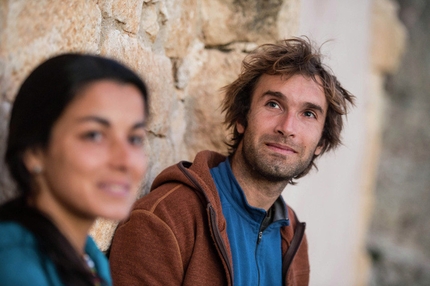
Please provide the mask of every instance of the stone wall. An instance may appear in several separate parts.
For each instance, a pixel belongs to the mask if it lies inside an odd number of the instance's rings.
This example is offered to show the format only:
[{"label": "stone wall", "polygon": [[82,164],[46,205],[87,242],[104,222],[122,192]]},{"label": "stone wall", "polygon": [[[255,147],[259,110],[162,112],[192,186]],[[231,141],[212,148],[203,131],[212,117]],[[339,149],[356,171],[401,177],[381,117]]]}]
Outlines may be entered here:
[{"label": "stone wall", "polygon": [[[9,112],[19,84],[37,64],[55,54],[71,51],[87,52],[114,57],[136,70],[149,85],[151,94],[151,117],[146,145],[150,161],[147,175],[143,180],[140,196],[145,194],[155,176],[167,166],[181,160],[191,160],[200,149],[210,149],[225,152],[224,140],[228,135],[222,125],[222,118],[219,108],[222,96],[219,89],[238,75],[241,60],[248,52],[259,44],[294,35],[306,34],[320,44],[330,39],[323,47],[327,62],[333,69],[345,87],[357,95],[357,106],[349,116],[344,135],[344,146],[334,153],[325,155],[317,162],[320,171],[312,172],[295,187],[288,186],[284,194],[286,199],[298,212],[300,218],[308,223],[307,229],[312,267],[310,285],[366,285],[367,262],[364,240],[372,205],[377,163],[381,147],[381,125],[387,98],[384,89],[386,75],[395,71],[402,51],[405,34],[397,19],[396,5],[390,0],[147,0],[0,0],[0,153],[3,157]],[[383,189],[379,180],[375,215],[384,219],[374,223],[371,233],[399,240],[393,233],[401,233],[400,228],[383,233],[376,231],[380,225],[397,225],[401,218],[381,215],[388,209],[395,210],[405,198],[388,192],[400,181],[396,180]],[[102,249],[107,249],[116,223],[98,220],[91,232]],[[388,114],[394,114],[405,103],[410,104],[409,112],[392,123],[400,126],[404,117],[413,123],[422,118],[413,114],[415,108],[426,111],[424,101],[406,100],[398,95],[397,107]],[[399,166],[396,174],[387,173],[386,177],[402,178],[397,174],[412,174],[404,170],[414,165],[403,157],[393,156],[382,147],[383,162],[388,166]],[[0,164],[0,202],[14,196],[13,186],[1,159]],[[415,203],[425,212],[426,193],[418,190],[428,190],[428,180],[416,184],[400,187],[400,192],[410,186],[421,200],[415,201],[410,197],[410,207]],[[425,150],[425,119],[418,133],[408,133],[410,137],[393,136],[392,143],[415,136],[421,139],[412,149]],[[422,244],[418,247],[406,249],[420,252],[428,243],[417,234],[408,246]],[[424,158],[412,175],[421,178],[428,176]],[[407,213],[403,220],[428,228],[423,219],[410,220],[416,213]],[[374,245],[384,245],[387,240],[379,239],[372,246],[373,255],[383,252]],[[396,203],[378,209],[378,203],[381,199]],[[426,153],[417,152],[413,157],[426,158]],[[424,68],[417,77],[430,74]],[[428,89],[421,89],[421,98],[428,93]],[[426,38],[424,32],[415,39]],[[413,49],[409,62],[417,51]],[[423,257],[407,256],[411,259]]]},{"label": "stone wall", "polygon": [[388,73],[384,83],[386,90],[384,98],[385,102],[384,122],[382,131],[381,156],[376,183],[374,211],[372,222],[368,235],[368,247],[372,257],[372,274],[371,285],[430,285],[430,148],[430,130],[428,122],[430,121],[430,47],[430,1],[396,0],[397,13],[408,31],[405,54],[397,69]]},{"label": "stone wall", "polygon": [[[218,90],[228,83],[238,74],[241,60],[247,52],[258,44],[269,42],[295,34],[298,26],[299,0],[108,0],[68,0],[64,1],[48,0],[1,0],[0,6],[0,152],[3,157],[8,115],[19,84],[37,64],[53,55],[69,51],[94,53],[113,57],[128,65],[139,73],[149,85],[151,97],[151,119],[148,129],[148,141],[146,145],[150,160],[147,176],[143,181],[141,195],[146,193],[152,180],[163,168],[180,160],[191,160],[196,152],[202,149],[212,149],[225,152],[224,140],[227,134],[223,127],[219,107],[222,96]],[[107,248],[115,224],[99,220],[92,233],[103,250]],[[4,201],[15,194],[2,161],[0,167],[0,201]]]}]

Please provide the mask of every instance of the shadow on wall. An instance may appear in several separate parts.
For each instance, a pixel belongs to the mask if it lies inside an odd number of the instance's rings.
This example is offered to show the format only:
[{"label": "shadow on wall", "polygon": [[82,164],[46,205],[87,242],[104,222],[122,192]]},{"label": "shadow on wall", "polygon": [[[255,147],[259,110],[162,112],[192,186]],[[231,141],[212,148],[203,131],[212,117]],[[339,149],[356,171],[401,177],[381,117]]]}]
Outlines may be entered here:
[{"label": "shadow on wall", "polygon": [[384,127],[381,157],[375,194],[376,198],[374,214],[368,237],[368,249],[372,258],[372,272],[370,285],[430,285],[430,215],[430,129],[429,125],[430,117],[430,38],[428,31],[430,24],[430,1],[395,0],[399,5],[399,17],[408,29],[409,37],[407,44],[407,49],[398,72],[388,77],[386,81],[386,87],[388,96]]},{"label": "shadow on wall", "polygon": [[[2,202],[13,197],[15,193],[15,186],[9,176],[1,176],[1,174],[5,174],[8,173],[6,166],[3,161],[3,157],[5,152],[5,148],[6,148],[4,144],[0,144],[0,197],[0,202]],[[11,107],[11,103],[3,101],[5,102],[0,102],[0,142],[5,142],[7,137],[8,119]],[[0,73],[1,75],[1,70]]]}]

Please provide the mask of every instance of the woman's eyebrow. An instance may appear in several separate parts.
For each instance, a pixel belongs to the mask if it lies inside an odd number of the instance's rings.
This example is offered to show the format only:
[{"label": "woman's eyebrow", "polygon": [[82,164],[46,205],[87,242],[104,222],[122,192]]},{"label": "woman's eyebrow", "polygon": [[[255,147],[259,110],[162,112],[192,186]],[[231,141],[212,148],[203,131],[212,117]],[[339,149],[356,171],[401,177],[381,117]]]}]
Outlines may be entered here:
[{"label": "woman's eyebrow", "polygon": [[[77,121],[80,122],[86,122],[90,121],[96,122],[102,125],[107,127],[111,126],[110,122],[106,119],[98,116],[91,115],[89,116],[80,117]],[[139,121],[132,126],[133,131],[135,129],[144,128],[146,125],[146,120],[141,120],[143,121]]]},{"label": "woman's eyebrow", "polygon": [[133,125],[132,129],[134,130],[135,129],[144,128],[146,125],[146,121],[144,120],[142,121],[137,123]]},{"label": "woman's eyebrow", "polygon": [[110,125],[109,121],[101,117],[97,116],[89,115],[91,116],[86,116],[78,118],[77,121],[80,122],[94,121],[102,125],[106,126],[110,126]]}]

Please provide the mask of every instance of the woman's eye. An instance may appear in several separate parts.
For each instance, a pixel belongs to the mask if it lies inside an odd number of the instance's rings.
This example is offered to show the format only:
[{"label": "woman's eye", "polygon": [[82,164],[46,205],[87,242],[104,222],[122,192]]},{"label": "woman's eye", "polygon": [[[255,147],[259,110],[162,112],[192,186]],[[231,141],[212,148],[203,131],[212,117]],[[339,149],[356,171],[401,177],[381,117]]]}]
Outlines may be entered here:
[{"label": "woman's eye", "polygon": [[143,136],[139,135],[132,135],[134,136],[130,136],[129,141],[132,145],[137,146],[143,146],[144,138]]},{"label": "woman's eye", "polygon": [[83,136],[84,139],[96,142],[100,142],[102,140],[103,136],[101,132],[97,131],[90,131],[86,133]]}]

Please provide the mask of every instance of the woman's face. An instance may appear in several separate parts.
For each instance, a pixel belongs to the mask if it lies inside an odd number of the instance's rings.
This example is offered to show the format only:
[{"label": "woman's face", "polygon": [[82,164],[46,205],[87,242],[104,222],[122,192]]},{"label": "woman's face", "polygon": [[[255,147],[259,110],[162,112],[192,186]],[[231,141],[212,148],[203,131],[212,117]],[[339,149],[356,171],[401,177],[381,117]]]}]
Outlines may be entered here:
[{"label": "woman's face", "polygon": [[66,108],[52,128],[50,141],[46,150],[34,152],[25,157],[25,162],[30,171],[38,164],[42,167],[43,171],[35,176],[37,186],[36,205],[42,210],[54,218],[68,216],[84,219],[91,221],[98,217],[117,220],[125,218],[135,200],[139,185],[146,171],[146,158],[143,148],[145,134],[144,125],[145,120],[144,103],[139,90],[133,85],[104,80],[93,83],[80,92]]}]

